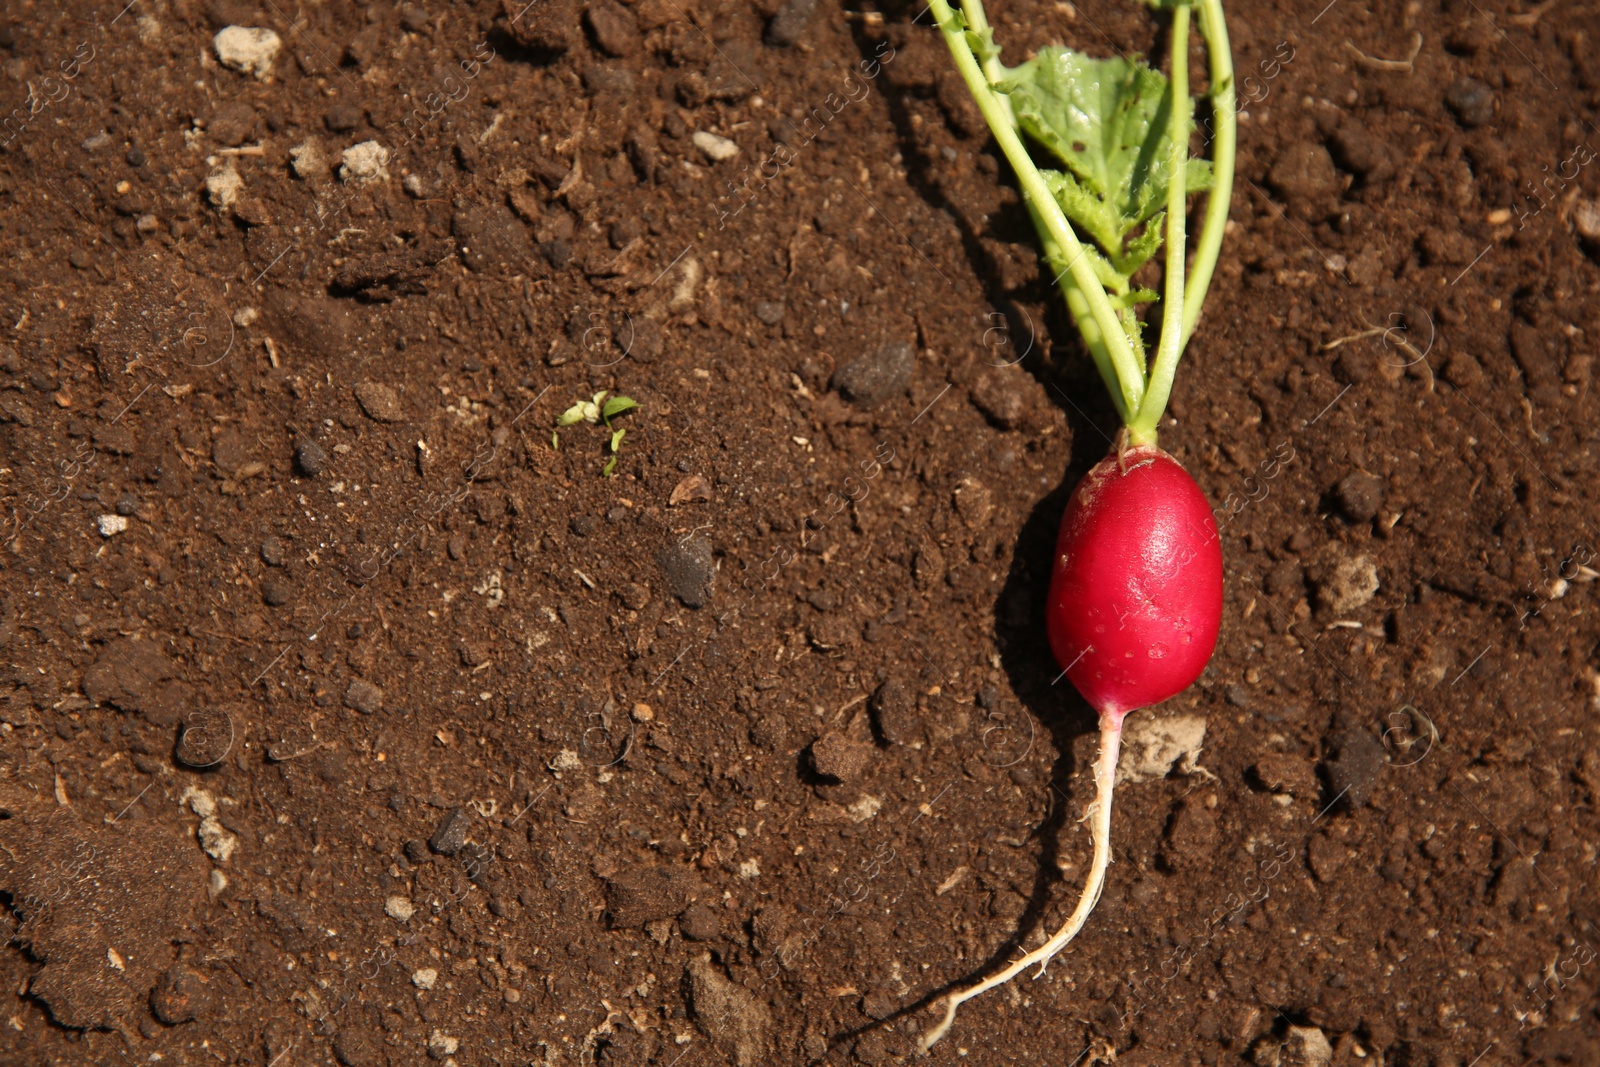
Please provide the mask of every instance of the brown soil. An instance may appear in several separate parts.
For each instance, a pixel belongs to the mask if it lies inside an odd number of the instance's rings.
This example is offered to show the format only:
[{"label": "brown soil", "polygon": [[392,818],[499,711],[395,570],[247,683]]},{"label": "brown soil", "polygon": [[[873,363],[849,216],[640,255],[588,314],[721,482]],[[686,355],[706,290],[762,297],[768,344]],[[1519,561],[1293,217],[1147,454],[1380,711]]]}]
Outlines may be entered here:
[{"label": "brown soil", "polygon": [[[0,955],[0,1060],[8,1064],[726,1064],[903,1063],[938,994],[1054,929],[1082,881],[1094,717],[1057,678],[1040,631],[1050,539],[1068,491],[1105,450],[1116,419],[1040,268],[1016,192],[918,7],[891,6],[879,21],[804,0],[365,4],[174,0],[99,5],[16,0],[5,17],[0,407],[4,501],[0,873],[11,943]],[[1312,1063],[1413,1064],[1597,1063],[1600,591],[1591,581],[1600,489],[1592,357],[1600,321],[1593,229],[1596,12],[1580,5],[1240,3],[1230,13],[1246,106],[1231,240],[1162,435],[1225,516],[1226,612],[1218,653],[1197,686],[1144,718],[1204,716],[1199,766],[1119,789],[1109,885],[1085,932],[1048,973],[967,1004],[935,1061],[1071,1064]],[[1165,47],[1142,4],[1012,2],[994,12],[1008,59],[1057,41],[1100,54]],[[230,24],[275,29],[284,44],[265,79],[219,66],[211,35]],[[555,419],[601,389],[637,399],[611,477],[605,429]],[[389,154],[369,183],[342,151],[372,140]]]}]

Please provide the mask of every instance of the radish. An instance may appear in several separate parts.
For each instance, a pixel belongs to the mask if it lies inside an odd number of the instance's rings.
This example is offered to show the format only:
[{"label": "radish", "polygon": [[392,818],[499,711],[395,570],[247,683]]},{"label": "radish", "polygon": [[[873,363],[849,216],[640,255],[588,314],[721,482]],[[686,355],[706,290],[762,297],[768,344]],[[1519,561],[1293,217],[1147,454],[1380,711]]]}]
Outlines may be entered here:
[{"label": "radish", "polygon": [[1195,482],[1171,456],[1157,448],[1143,447],[1105,458],[1083,478],[1070,501],[1060,526],[1047,609],[1047,625],[1052,651],[1073,684],[1103,719],[1114,718],[1118,725],[1128,712],[1153,705],[1182,692],[1202,672],[1214,649],[1222,606],[1222,564],[1217,527],[1208,502]]},{"label": "radish", "polygon": [[[961,1004],[1037,965],[1041,977],[1049,961],[1079,932],[1098,900],[1110,859],[1110,816],[1124,717],[1182,692],[1198,677],[1215,649],[1222,609],[1222,561],[1217,524],[1202,490],[1156,440],[1181,354],[1196,324],[1217,260],[1227,220],[1236,142],[1233,69],[1220,0],[1172,0],[1151,5],[1172,11],[1169,76],[1130,58],[1093,59],[1063,48],[1048,48],[1016,69],[1003,66],[980,0],[964,0],[959,15],[943,0],[930,5],[966,84],[1012,167],[1071,315],[1125,423],[1114,449],[1079,482],[1063,516],[1053,563],[1046,622],[1052,652],[1075,687],[1099,714],[1100,747],[1095,766],[1096,799],[1088,810],[1094,852],[1082,895],[1067,921],[1039,947],[972,985],[944,995],[944,1018],[920,1040],[924,1053],[947,1033]],[[1194,129],[1187,66],[1191,8],[1196,8],[1209,59],[1209,103],[1215,121],[1212,160],[1190,159],[1187,145]],[[1190,191],[1210,191],[1191,270],[1186,263],[1185,219]],[[1160,249],[1165,222],[1164,295],[1133,285],[1133,275]],[[1161,299],[1159,340],[1151,358],[1137,307]],[[1040,169],[1022,141],[1022,133],[1064,165],[1064,170]]]}]

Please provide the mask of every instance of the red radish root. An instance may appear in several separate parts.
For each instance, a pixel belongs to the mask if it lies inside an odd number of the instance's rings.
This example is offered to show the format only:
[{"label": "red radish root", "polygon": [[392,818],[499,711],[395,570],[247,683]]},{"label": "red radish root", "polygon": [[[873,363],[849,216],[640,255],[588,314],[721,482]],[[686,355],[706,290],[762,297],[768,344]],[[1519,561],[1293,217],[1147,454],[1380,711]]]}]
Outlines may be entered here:
[{"label": "red radish root", "polygon": [[1052,651],[1077,689],[1102,715],[1151,706],[1181,692],[1199,675],[1213,652],[1220,621],[1223,575],[1216,523],[1205,496],[1181,465],[1159,448],[1141,447],[1107,457],[1086,475],[1075,490],[1060,525],[1047,608],[1047,627]]}]

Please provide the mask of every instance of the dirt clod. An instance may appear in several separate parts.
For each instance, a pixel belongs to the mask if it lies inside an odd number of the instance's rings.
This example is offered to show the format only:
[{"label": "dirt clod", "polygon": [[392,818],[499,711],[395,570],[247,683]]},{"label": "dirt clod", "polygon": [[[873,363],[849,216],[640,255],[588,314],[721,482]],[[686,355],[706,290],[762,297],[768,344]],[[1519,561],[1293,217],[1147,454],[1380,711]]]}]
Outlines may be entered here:
[{"label": "dirt clod", "polygon": [[362,714],[370,715],[382,710],[384,695],[382,689],[365,679],[356,678],[351,680],[344,695],[344,705]]},{"label": "dirt clod", "polygon": [[193,689],[180,679],[178,666],[150,642],[131,639],[120,639],[102,650],[98,659],[84,674],[82,684],[84,694],[93,702],[112,705],[123,711],[138,713],[154,725],[169,726],[178,722],[192,699]]},{"label": "dirt clod", "polygon": [[811,744],[810,753],[813,766],[817,773],[825,777],[847,782],[857,780],[871,764],[872,747],[853,740],[841,733],[828,733]]},{"label": "dirt clod", "polygon": [[911,386],[915,364],[915,354],[912,346],[904,342],[895,342],[884,346],[872,353],[840,366],[833,375],[832,384],[844,397],[862,407],[871,408],[895,395],[903,393]]},{"label": "dirt clod", "polygon": [[697,608],[705,606],[710,600],[715,573],[715,564],[711,542],[702,535],[672,545],[657,554],[657,563],[669,591],[688,607]]},{"label": "dirt clod", "polygon": [[630,10],[614,0],[592,0],[585,13],[585,20],[598,45],[607,55],[622,58],[634,55],[642,47],[642,40],[635,17]]},{"label": "dirt clod", "polygon": [[1339,179],[1328,150],[1321,144],[1303,141],[1288,146],[1281,152],[1268,175],[1268,180],[1272,187],[1288,199],[1298,212],[1308,216],[1328,204],[1339,191]]},{"label": "dirt clod", "polygon": [[1205,739],[1206,725],[1205,716],[1191,714],[1165,715],[1155,712],[1145,712],[1126,721],[1117,771],[1117,783],[1134,783],[1165,777],[1175,769],[1186,774],[1195,772]]},{"label": "dirt clod", "polygon": [[651,922],[676,916],[683,912],[695,891],[693,876],[686,868],[660,865],[633,865],[622,869],[606,881],[606,898],[608,910],[613,925],[620,928],[639,928]]},{"label": "dirt clod", "polygon": [[890,744],[912,746],[919,745],[923,739],[922,722],[913,692],[900,680],[892,678],[882,683],[872,696],[869,707],[879,734]]},{"label": "dirt clod", "polygon": [[404,418],[404,412],[397,394],[393,388],[385,384],[371,381],[363,381],[354,386],[354,394],[363,411],[371,418],[380,422],[398,422]]},{"label": "dirt clod", "polygon": [[694,1016],[714,1042],[740,1067],[756,1067],[770,1055],[773,1022],[770,1008],[753,994],[729,980],[706,954],[690,962],[687,967]]},{"label": "dirt clod", "polygon": [[703,904],[694,904],[683,911],[678,920],[680,930],[685,938],[692,941],[710,941],[721,935],[721,920],[715,909]]},{"label": "dirt clod", "polygon": [[173,1026],[192,1021],[207,1013],[210,1006],[210,996],[208,984],[198,973],[183,965],[175,965],[163,974],[151,991],[150,1004],[153,1013],[164,1025]]},{"label": "dirt clod", "polygon": [[1356,522],[1369,522],[1376,516],[1383,503],[1384,495],[1384,482],[1377,476],[1358,471],[1350,474],[1340,481],[1336,489],[1336,496],[1341,509],[1348,518]]},{"label": "dirt clod", "polygon": [[1352,808],[1359,808],[1365,804],[1383,769],[1387,756],[1383,743],[1366,730],[1350,727],[1340,731],[1330,739],[1331,757],[1322,764],[1329,794],[1329,802],[1339,797]]},{"label": "dirt clod", "polygon": [[1257,1042],[1252,1050],[1253,1060],[1260,1067],[1328,1067],[1333,1058],[1333,1047],[1319,1028],[1304,1026],[1290,1026],[1283,1037],[1266,1037]]},{"label": "dirt clod", "polygon": [[1318,606],[1335,616],[1344,616],[1369,604],[1379,591],[1380,585],[1376,564],[1367,555],[1351,555],[1341,546],[1331,543],[1307,568],[1307,575],[1315,594]]}]

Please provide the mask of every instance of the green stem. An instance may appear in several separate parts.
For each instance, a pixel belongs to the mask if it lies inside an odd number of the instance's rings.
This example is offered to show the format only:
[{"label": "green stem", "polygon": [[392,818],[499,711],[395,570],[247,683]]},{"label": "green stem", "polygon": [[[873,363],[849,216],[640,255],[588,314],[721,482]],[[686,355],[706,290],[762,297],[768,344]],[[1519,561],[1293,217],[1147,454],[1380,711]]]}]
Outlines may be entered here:
[{"label": "green stem", "polygon": [[[1005,77],[1006,70],[999,57],[999,50],[993,46],[993,37],[981,0],[962,0],[962,10],[971,31],[988,41],[990,49],[979,63],[990,88]],[[1006,117],[1008,125],[1015,129],[1016,125],[1014,114],[1008,99],[997,93],[996,102]]]},{"label": "green stem", "polygon": [[1134,420],[1128,426],[1132,445],[1156,445],[1159,422],[1167,403],[1184,339],[1184,269],[1186,250],[1186,184],[1190,122],[1187,58],[1190,23],[1189,7],[1181,3],[1173,9],[1169,87],[1172,102],[1170,134],[1171,150],[1168,184],[1165,290],[1161,334],[1147,392]]},{"label": "green stem", "polygon": [[1135,357],[1132,346],[1080,242],[1028,154],[1009,115],[992,90],[947,0],[931,0],[931,7],[962,76],[1017,177],[1025,198],[1044,222],[1046,231],[1067,259],[1067,268],[1083,297],[1106,345],[1118,386],[1119,408],[1126,413],[1138,411],[1145,392],[1144,374]]},{"label": "green stem", "polygon": [[1199,26],[1207,47],[1210,86],[1209,97],[1215,121],[1213,145],[1213,182],[1184,300],[1183,339],[1186,344],[1196,325],[1211,281],[1226,228],[1234,176],[1237,134],[1236,90],[1229,38],[1220,0],[1200,0]]}]

